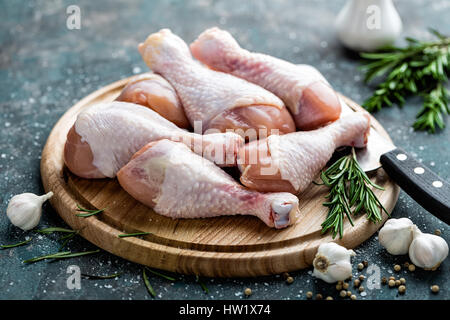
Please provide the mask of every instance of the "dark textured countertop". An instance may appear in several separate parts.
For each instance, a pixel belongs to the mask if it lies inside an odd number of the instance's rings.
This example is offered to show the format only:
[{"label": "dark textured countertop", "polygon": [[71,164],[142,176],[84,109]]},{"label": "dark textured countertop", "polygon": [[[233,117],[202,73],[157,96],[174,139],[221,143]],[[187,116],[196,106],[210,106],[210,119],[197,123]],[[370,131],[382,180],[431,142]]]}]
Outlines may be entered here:
[{"label": "dark textured countertop", "polygon": [[[43,193],[39,170],[41,152],[51,128],[66,110],[85,95],[109,83],[147,70],[135,46],[149,34],[164,27],[170,28],[189,43],[205,28],[217,25],[232,32],[243,46],[249,49],[274,55],[298,63],[312,64],[322,72],[337,90],[360,103],[374,90],[363,84],[361,74],[357,69],[358,61],[341,48],[334,35],[333,22],[344,1],[243,1],[239,0],[225,1],[202,0],[196,1],[56,1],[1,1],[0,9],[0,244],[11,244],[32,236],[32,242],[26,246],[0,251],[0,299],[151,299],[143,285],[140,266],[102,251],[95,255],[57,261],[23,265],[22,260],[59,250],[58,237],[21,231],[10,224],[5,214],[8,201],[13,195],[25,192]],[[243,299],[243,289],[250,287],[253,291],[252,299],[305,299],[305,292],[310,291],[339,299],[334,286],[312,278],[311,269],[290,273],[296,281],[288,286],[280,276],[239,279],[203,279],[210,292],[205,294],[192,276],[178,275],[175,283],[153,276],[149,278],[160,299]],[[395,107],[383,110],[375,115],[388,131],[397,145],[407,150],[446,179],[450,180],[450,128],[433,135],[412,130],[411,125],[421,104],[420,99],[411,99],[403,109]],[[436,272],[428,272],[418,269],[413,273],[402,270],[399,275],[407,280],[407,292],[403,296],[383,285],[380,289],[366,290],[365,295],[357,294],[358,299],[449,299],[450,262],[448,258]],[[430,26],[450,34],[450,1],[396,1],[404,26],[403,35],[422,38],[427,37],[426,28]],[[402,191],[392,217],[408,217],[423,230],[429,232],[440,229],[444,238],[450,241],[450,228],[428,213]],[[393,265],[408,260],[405,256],[395,257],[385,253],[375,235],[356,249],[357,257],[353,259],[354,275],[365,274],[356,270],[357,263],[363,260],[379,267],[381,276],[394,274]],[[81,289],[68,289],[66,283],[68,277],[67,268],[71,265],[79,266],[82,273],[97,274],[123,273],[119,278],[106,280],[81,280]],[[81,8],[81,30],[69,30],[66,26],[66,9],[71,3]],[[45,204],[40,227],[66,226],[49,204]],[[82,238],[76,238],[67,245],[71,251],[91,250],[96,248]],[[432,284],[438,284],[442,290],[436,296],[429,289]]]}]

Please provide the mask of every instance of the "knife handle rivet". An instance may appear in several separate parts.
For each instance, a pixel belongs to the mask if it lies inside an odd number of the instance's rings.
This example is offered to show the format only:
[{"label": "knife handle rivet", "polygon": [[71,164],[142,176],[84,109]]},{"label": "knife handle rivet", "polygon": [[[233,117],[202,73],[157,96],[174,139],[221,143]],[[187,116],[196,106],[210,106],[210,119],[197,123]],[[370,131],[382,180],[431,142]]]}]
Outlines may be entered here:
[{"label": "knife handle rivet", "polygon": [[421,167],[417,167],[414,169],[414,173],[419,174],[423,174],[425,172],[424,168]]},{"label": "knife handle rivet", "polygon": [[401,161],[403,161],[407,159],[407,155],[402,153],[401,153],[397,155],[396,158]]},{"label": "knife handle rivet", "polygon": [[432,186],[433,184],[433,187],[437,188],[441,188],[443,185],[444,184],[440,181],[436,180],[437,181],[433,181]]}]

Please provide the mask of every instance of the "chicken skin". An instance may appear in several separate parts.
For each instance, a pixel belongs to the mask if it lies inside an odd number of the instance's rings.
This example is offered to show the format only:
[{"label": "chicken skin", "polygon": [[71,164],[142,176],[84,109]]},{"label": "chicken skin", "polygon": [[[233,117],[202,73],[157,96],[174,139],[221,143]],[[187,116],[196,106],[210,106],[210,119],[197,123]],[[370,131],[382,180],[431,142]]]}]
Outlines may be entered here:
[{"label": "chicken skin", "polygon": [[240,150],[237,161],[241,172],[240,182],[249,188],[264,192],[279,191],[291,192],[295,194],[304,191],[330,159],[336,148],[343,146],[365,147],[370,127],[370,118],[366,112],[358,112],[343,117],[327,126],[311,131],[300,131],[282,136],[272,135],[266,139],[254,141],[247,144]]},{"label": "chicken skin", "polygon": [[225,72],[236,76],[261,86],[281,98],[289,109],[294,119],[297,128],[301,130],[312,130],[338,119],[341,112],[341,105],[337,95],[322,75],[314,67],[306,65],[298,65],[264,54],[250,52],[240,47],[236,40],[226,31],[216,28],[205,30],[190,46],[191,50],[194,57],[214,70]]},{"label": "chicken skin", "polygon": [[176,125],[181,128],[189,128],[190,124],[186,117],[181,103],[175,90],[164,78],[159,75],[150,73],[146,73],[133,78],[125,87],[115,101],[120,101],[133,103],[148,107]]},{"label": "chicken skin", "polygon": [[194,61],[188,47],[184,41],[167,29],[163,29],[159,32],[149,35],[145,42],[139,45],[139,50],[144,60],[151,70],[162,75],[165,79],[169,81],[176,90],[182,102],[186,115],[194,129],[200,126],[203,133],[213,129],[223,132],[227,130],[235,130],[243,136],[247,130],[253,130],[259,136],[259,130],[266,130],[268,135],[272,133],[284,134],[295,131],[295,125],[291,116],[281,100],[273,94],[259,86],[225,73],[214,71]]},{"label": "chicken skin", "polygon": [[201,218],[236,214],[256,216],[264,222],[267,226],[277,228],[284,228],[294,223],[298,217],[298,198],[290,193],[261,193],[244,188],[221,169],[208,160],[194,153],[184,144],[163,139],[148,144],[137,153],[133,157],[117,174],[120,185],[137,200],[153,208],[156,213],[173,218]]},{"label": "chicken skin", "polygon": [[206,135],[195,134],[181,129],[152,110],[142,106],[125,102],[113,101],[115,102],[94,105],[79,114],[73,126],[68,133],[64,151],[65,163],[71,172],[83,178],[96,178],[115,177],[118,170],[128,162],[135,153],[149,142],[166,138],[184,143],[195,152],[213,161],[219,166],[234,166],[236,162],[236,156],[239,149],[243,144],[243,138],[235,133],[217,133]]}]

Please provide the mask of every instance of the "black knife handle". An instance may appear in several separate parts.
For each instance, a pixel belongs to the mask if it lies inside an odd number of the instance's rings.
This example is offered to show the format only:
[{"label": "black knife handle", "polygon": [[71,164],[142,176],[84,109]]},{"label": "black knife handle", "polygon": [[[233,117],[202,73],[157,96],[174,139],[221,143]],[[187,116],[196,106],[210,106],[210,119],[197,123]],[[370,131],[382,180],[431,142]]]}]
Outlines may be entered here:
[{"label": "black knife handle", "polygon": [[425,166],[403,150],[398,148],[385,154],[380,157],[380,161],[387,174],[408,194],[418,203],[424,208],[444,222],[450,225],[450,183],[441,178]]}]

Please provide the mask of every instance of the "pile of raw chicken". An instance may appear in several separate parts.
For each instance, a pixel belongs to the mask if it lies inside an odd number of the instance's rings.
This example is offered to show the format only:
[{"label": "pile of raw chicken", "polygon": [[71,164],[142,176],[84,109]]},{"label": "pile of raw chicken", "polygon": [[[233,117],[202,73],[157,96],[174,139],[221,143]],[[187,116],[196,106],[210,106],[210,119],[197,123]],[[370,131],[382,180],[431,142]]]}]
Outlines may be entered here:
[{"label": "pile of raw chicken", "polygon": [[[156,213],[173,218],[190,218],[240,214],[256,216],[270,227],[283,228],[292,224],[300,217],[297,194],[305,190],[330,159],[335,149],[341,146],[365,147],[371,119],[364,112],[344,112],[343,102],[322,75],[313,66],[297,65],[263,54],[250,52],[240,47],[230,33],[216,28],[205,30],[189,47],[182,39],[166,29],[150,35],[144,43],[139,44],[139,51],[147,65],[153,72],[135,77],[129,82],[115,101],[91,106],[79,114],[67,137],[64,154],[66,166],[75,174],[84,178],[117,178],[123,189],[140,202],[153,208]],[[220,167],[237,166],[240,172],[240,184]]]}]

